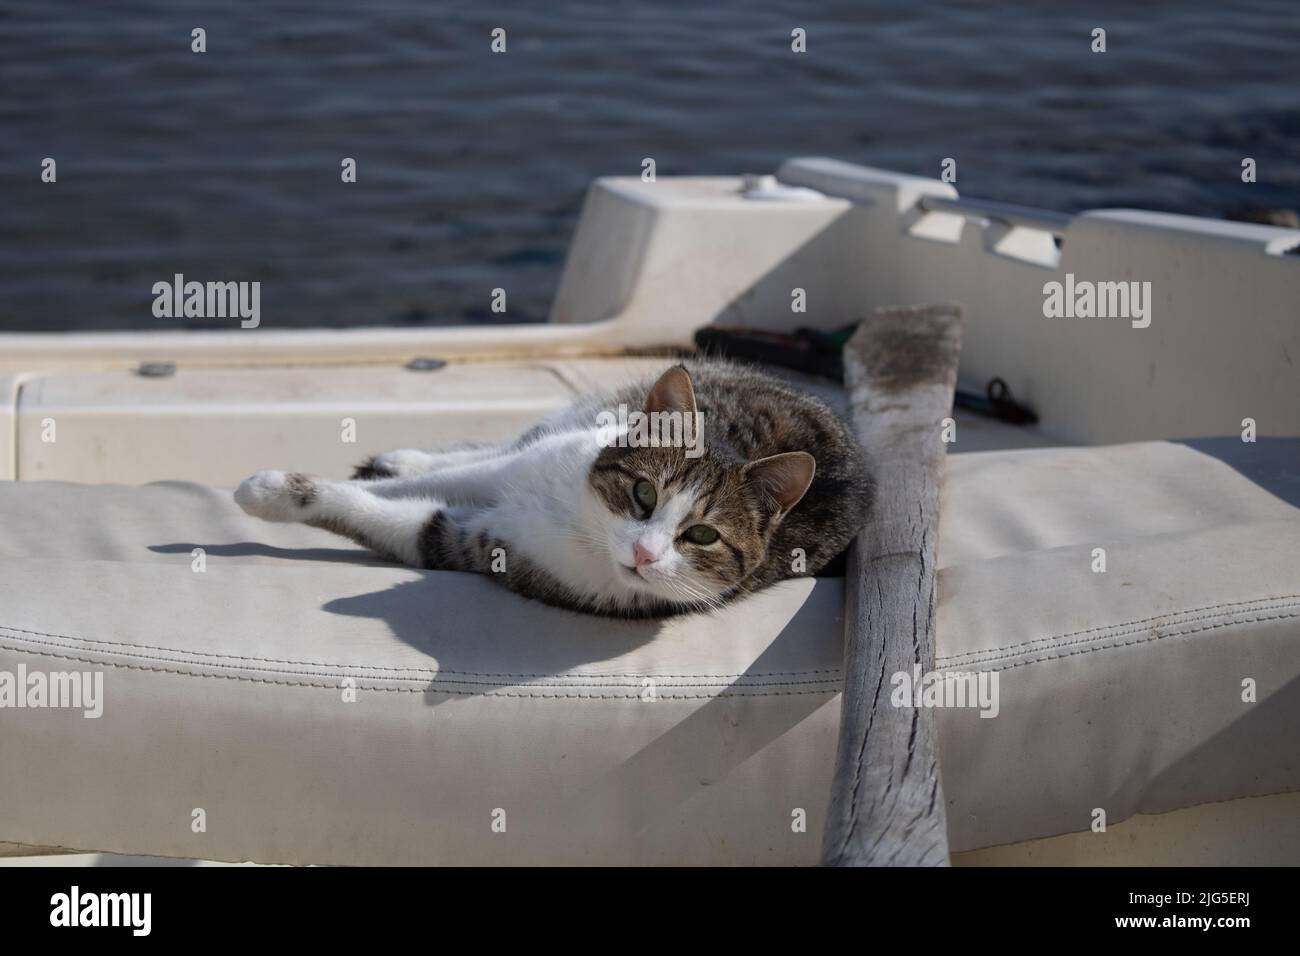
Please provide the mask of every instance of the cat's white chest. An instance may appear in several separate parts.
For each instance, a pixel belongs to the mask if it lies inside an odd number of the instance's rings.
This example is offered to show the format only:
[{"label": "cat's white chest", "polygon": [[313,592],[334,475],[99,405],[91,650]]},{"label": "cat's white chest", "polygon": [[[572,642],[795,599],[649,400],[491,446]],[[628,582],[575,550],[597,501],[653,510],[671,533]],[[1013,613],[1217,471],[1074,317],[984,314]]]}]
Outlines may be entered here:
[{"label": "cat's white chest", "polygon": [[605,508],[596,499],[588,483],[589,470],[602,449],[602,437],[594,428],[560,432],[547,436],[528,448],[508,477],[508,487],[497,509],[511,540],[526,561],[579,594],[595,595],[624,590],[612,561],[599,519]]}]

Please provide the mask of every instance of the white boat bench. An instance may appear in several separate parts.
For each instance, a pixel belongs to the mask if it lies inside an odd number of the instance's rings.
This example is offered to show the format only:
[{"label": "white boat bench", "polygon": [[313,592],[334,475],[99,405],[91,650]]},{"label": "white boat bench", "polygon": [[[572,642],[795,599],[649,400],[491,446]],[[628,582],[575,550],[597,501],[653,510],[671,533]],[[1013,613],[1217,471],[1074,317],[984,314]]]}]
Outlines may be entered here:
[{"label": "white boat bench", "polygon": [[[252,521],[235,506],[228,490],[175,481],[129,486],[0,482],[0,673],[102,673],[101,715],[74,708],[0,708],[0,841],[21,845],[221,860],[317,864],[492,863],[810,864],[823,859],[835,765],[845,674],[845,580],[793,580],[719,612],[657,623],[610,621],[543,607],[504,591],[487,578],[390,566],[320,530]],[[1145,861],[1221,862],[1225,839],[1187,840],[1189,813],[1248,804],[1227,850],[1251,861],[1300,859],[1300,509],[1297,441],[1136,444],[960,453],[961,434],[943,464],[933,649],[935,669],[997,676],[996,706],[921,708],[934,740],[942,796],[926,862],[1060,860],[1062,839],[1074,861],[1122,861],[1140,819],[1171,821],[1146,843]],[[893,819],[886,839],[910,846],[907,819]],[[894,670],[871,672],[890,693]]]}]

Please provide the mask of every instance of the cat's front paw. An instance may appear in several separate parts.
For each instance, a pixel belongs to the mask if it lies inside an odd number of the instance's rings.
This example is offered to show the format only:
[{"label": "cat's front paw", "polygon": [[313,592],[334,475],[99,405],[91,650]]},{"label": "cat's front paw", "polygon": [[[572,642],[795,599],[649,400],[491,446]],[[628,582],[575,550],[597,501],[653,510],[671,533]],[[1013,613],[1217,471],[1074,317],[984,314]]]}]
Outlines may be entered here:
[{"label": "cat's front paw", "polygon": [[306,511],[316,496],[317,490],[312,479],[305,475],[274,470],[264,470],[255,474],[241,483],[234,495],[235,500],[246,513],[264,520],[276,522],[289,522],[302,520],[306,515]]}]

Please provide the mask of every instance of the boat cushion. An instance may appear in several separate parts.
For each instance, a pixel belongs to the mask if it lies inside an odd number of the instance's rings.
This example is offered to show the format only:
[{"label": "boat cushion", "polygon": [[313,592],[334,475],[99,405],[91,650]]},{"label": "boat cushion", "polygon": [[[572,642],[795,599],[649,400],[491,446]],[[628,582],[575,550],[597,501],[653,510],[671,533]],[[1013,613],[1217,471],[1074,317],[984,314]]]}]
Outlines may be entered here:
[{"label": "boat cushion", "polygon": [[[1300,509],[1300,439],[1242,443],[1240,439],[950,455],[941,515],[935,670],[998,674],[1000,713],[988,719],[969,707],[940,710],[938,743],[953,849],[962,850],[1091,829],[1141,813],[1156,813],[1217,801],[1300,789]],[[1300,854],[1300,831],[1289,835]]]},{"label": "boat cushion", "polygon": [[512,594],[487,578],[451,572],[422,572],[388,564],[321,530],[251,520],[232,503],[230,491],[171,481],[137,487],[39,482],[0,485],[0,670],[103,672],[103,716],[87,719],[81,709],[0,710],[0,841],[220,860],[324,864],[693,863],[798,863],[816,860],[835,746],[842,633],[842,580],[792,581],[723,612],[660,623],[615,621],[549,608]]},{"label": "boat cushion", "polygon": [[[102,673],[102,715],[71,707],[0,709],[0,842],[217,859],[299,863],[807,863],[816,861],[835,750],[841,677],[843,584],[837,579],[789,582],[719,612],[660,623],[607,621],[539,606],[476,576],[396,568],[318,530],[252,521],[221,490],[177,481],[138,486],[0,483],[0,673]],[[937,643],[939,668],[998,674],[997,717],[981,718],[976,707],[936,709],[952,849],[960,850],[1089,829],[1101,808],[1111,824],[1131,814],[1300,788],[1300,512],[1207,451],[1166,442],[1134,445],[950,455],[942,505]]]}]

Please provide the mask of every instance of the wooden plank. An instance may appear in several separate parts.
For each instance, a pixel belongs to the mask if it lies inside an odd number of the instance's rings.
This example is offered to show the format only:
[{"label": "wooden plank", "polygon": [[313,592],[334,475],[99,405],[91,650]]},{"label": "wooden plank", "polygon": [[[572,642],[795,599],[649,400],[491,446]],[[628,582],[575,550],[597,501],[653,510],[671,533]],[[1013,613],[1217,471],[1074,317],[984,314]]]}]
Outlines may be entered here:
[{"label": "wooden plank", "polygon": [[845,374],[855,432],[869,454],[877,485],[877,499],[871,519],[850,548],[846,586],[845,680],[837,761],[823,842],[822,863],[829,865],[949,865],[946,814],[935,749],[933,711],[920,707],[891,705],[895,674],[929,673],[934,663],[935,568],[940,484],[946,446],[942,439],[942,423],[951,413],[961,341],[962,311],[957,305],[883,309],[864,321],[844,348]]}]

